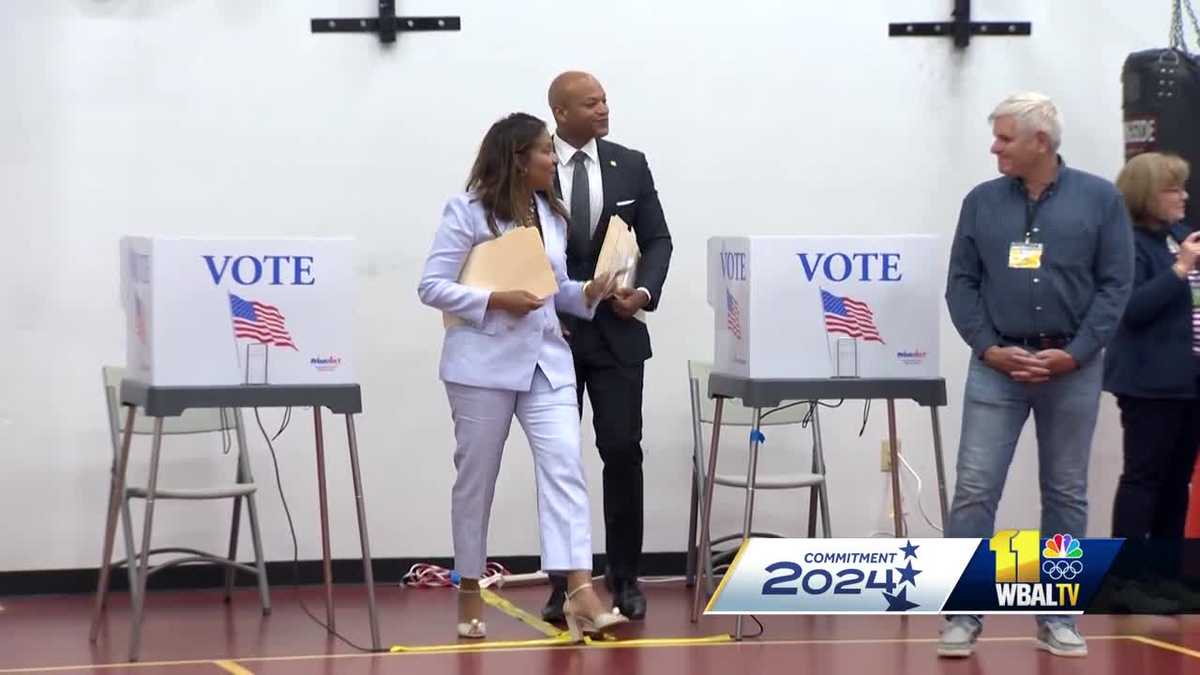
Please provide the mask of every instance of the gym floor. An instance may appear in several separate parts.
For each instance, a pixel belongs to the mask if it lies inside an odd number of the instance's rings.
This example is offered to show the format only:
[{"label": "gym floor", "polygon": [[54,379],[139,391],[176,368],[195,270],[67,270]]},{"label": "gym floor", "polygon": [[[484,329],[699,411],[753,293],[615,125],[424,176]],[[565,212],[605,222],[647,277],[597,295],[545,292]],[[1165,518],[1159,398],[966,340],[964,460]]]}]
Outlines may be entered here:
[{"label": "gym floor", "polygon": [[[192,673],[468,673],[572,674],[601,673],[753,673],[767,675],[810,671],[824,675],[893,673],[1050,674],[1200,673],[1200,617],[1086,616],[1079,621],[1091,653],[1084,659],[1059,658],[1035,649],[1031,617],[989,616],[974,657],[958,660],[938,659],[934,653],[939,617],[823,616],[767,616],[761,636],[732,641],[733,621],[730,617],[703,617],[696,625],[689,621],[691,592],[680,582],[644,584],[650,608],[646,621],[633,623],[615,639],[582,645],[556,644],[534,626],[513,618],[520,610],[487,607],[488,640],[464,641],[455,637],[455,600],[450,589],[403,589],[394,585],[379,585],[378,596],[384,645],[409,648],[395,653],[362,653],[329,634],[303,612],[300,600],[317,616],[325,615],[321,587],[272,587],[273,612],[264,618],[253,590],[238,590],[228,605],[219,591],[161,591],[148,594],[140,661],[128,663],[129,611],[127,594],[114,593],[97,643],[88,642],[93,597],[87,595],[10,597],[0,600],[0,672],[123,673],[181,675]],[[370,644],[365,593],[360,585],[338,585],[335,590],[337,631],[359,644]],[[547,594],[547,586],[500,589],[499,594],[518,608],[536,615]],[[747,619],[746,633],[758,633],[758,625]]]}]

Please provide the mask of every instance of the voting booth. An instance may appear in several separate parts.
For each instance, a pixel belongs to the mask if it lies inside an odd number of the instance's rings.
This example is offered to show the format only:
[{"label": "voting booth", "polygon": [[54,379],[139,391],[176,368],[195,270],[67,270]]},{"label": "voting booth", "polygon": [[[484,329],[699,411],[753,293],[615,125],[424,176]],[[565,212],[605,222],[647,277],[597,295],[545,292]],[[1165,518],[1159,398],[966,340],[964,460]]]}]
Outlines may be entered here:
[{"label": "voting booth", "polygon": [[340,384],[353,382],[352,328],[354,291],[352,275],[352,239],[344,238],[244,239],[128,236],[121,240],[121,290],[127,328],[127,377],[154,386],[183,386]]},{"label": "voting booth", "polygon": [[[257,574],[264,613],[270,611],[254,498],[256,489],[249,462],[241,408],[301,408],[312,409],[327,627],[334,628],[333,574],[324,445],[323,410],[344,417],[373,650],[381,647],[355,419],[363,411],[360,386],[353,379],[352,332],[354,297],[351,238],[210,238],[126,236],[120,242],[120,292],[127,325],[127,366],[110,403],[114,451],[105,532],[90,637],[95,643],[105,612],[118,519],[125,519],[131,599],[130,661],[139,659],[148,576],[156,570],[180,563],[177,559],[150,567],[150,555],[183,551],[198,554],[185,560],[211,562]],[[235,484],[183,490],[158,489],[164,432],[176,419],[193,409],[219,409],[220,432],[232,431],[238,451],[238,467]],[[234,499],[230,553],[227,559],[191,549],[150,548],[155,502],[168,499]],[[153,426],[148,475],[144,487],[128,487],[125,479],[138,415],[151,418]],[[246,504],[258,568],[240,565],[235,558],[242,499]],[[122,506],[133,498],[144,499],[140,553],[134,553],[130,511]],[[124,424],[116,416],[117,405],[124,409]]]},{"label": "voting booth", "polygon": [[942,255],[936,235],[898,235],[894,236],[749,236],[713,237],[708,240],[708,302],[714,312],[714,372],[753,378],[910,378],[937,377],[939,355],[939,311],[944,280],[930,262]]},{"label": "voting booth", "polygon": [[[694,471],[698,501],[699,541],[689,575],[695,578],[691,620],[698,621],[713,579],[710,524],[725,402],[734,400],[751,409],[756,427],[766,412],[788,402],[808,402],[814,446],[812,473],[825,475],[819,400],[883,400],[887,417],[891,514],[896,538],[904,535],[896,403],[904,400],[929,409],[940,511],[944,525],[949,511],[938,408],[946,405],[946,383],[939,375],[939,318],[944,280],[933,263],[943,255],[937,237],[928,235],[894,235],[890,236],[738,236],[709,238],[707,299],[714,312],[714,366],[707,383],[707,395],[715,400],[707,470],[697,463]],[[751,537],[759,447],[765,436],[751,432],[748,471],[744,480],[743,544]],[[814,492],[809,509],[810,526],[819,510],[828,519],[828,501]],[[735,619],[734,639],[742,638],[742,615]]]}]

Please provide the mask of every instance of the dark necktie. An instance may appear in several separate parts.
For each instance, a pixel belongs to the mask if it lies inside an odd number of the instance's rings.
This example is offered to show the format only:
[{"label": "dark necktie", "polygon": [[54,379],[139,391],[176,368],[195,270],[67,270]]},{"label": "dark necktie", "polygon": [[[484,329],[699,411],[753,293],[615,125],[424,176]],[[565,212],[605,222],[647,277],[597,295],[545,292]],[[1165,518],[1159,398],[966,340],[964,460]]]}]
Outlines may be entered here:
[{"label": "dark necktie", "polygon": [[572,191],[570,205],[570,222],[571,230],[569,236],[572,246],[580,256],[586,256],[589,252],[590,247],[592,215],[590,211],[590,187],[587,166],[587,155],[581,151],[577,151],[572,158],[573,168]]}]

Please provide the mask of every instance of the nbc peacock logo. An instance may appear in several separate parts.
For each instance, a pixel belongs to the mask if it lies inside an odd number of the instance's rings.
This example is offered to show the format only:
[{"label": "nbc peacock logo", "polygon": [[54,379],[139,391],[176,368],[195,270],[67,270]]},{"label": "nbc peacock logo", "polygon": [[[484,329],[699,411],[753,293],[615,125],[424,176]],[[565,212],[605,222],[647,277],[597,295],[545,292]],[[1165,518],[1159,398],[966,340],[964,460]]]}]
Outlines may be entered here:
[{"label": "nbc peacock logo", "polygon": [[1044,608],[1073,609],[1078,605],[1080,585],[1076,580],[1083,572],[1083,549],[1080,541],[1069,534],[1056,534],[1042,541],[1037,530],[1007,530],[998,532],[989,542],[989,547],[994,556],[995,568],[995,586],[997,606],[1004,608]]},{"label": "nbc peacock logo", "polygon": [[1068,534],[1056,534],[1047,539],[1042,554],[1041,573],[1054,581],[1072,581],[1083,572],[1083,551],[1079,540]]}]

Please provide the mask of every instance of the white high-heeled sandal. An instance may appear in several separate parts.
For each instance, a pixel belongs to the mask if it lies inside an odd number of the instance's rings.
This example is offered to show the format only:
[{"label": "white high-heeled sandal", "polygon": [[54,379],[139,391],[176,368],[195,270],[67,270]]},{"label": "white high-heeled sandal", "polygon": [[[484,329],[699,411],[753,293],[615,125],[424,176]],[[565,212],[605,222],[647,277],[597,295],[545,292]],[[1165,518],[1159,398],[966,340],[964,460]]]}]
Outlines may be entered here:
[{"label": "white high-heeled sandal", "polygon": [[[486,623],[481,619],[477,618],[473,618],[466,622],[458,622],[456,627],[458,636],[463,638],[476,639],[481,639],[486,637]],[[460,588],[457,592],[461,593],[480,595],[480,590],[464,590]]]},{"label": "white high-heeled sandal", "polygon": [[486,624],[483,620],[473,618],[468,622],[461,622],[457,623],[457,633],[461,638],[481,639],[486,637]]},{"label": "white high-heeled sandal", "polygon": [[591,587],[591,583],[585,583],[568,592],[563,605],[563,613],[572,642],[582,642],[585,633],[594,634],[624,623],[628,623],[628,618],[615,611],[605,611],[593,617],[587,616],[577,611],[572,602],[572,598],[582,589]]}]

